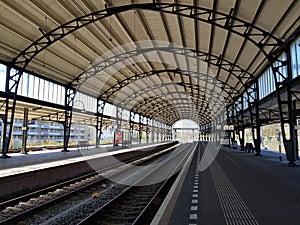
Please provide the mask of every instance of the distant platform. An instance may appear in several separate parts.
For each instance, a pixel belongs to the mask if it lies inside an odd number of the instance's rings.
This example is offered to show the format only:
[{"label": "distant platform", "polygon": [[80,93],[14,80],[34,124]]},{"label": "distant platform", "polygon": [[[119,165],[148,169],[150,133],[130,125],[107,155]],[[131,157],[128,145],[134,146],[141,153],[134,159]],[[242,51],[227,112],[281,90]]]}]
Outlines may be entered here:
[{"label": "distant platform", "polygon": [[68,148],[69,152],[62,152],[62,149],[56,149],[36,151],[29,152],[27,155],[19,153],[12,153],[8,155],[12,157],[10,158],[0,160],[0,178],[2,178],[13,175],[17,174],[26,173],[43,169],[48,168],[60,166],[73,163],[87,161],[93,159],[126,152],[138,150],[148,147],[154,147],[162,144],[167,142],[161,142],[163,143],[158,143],[135,145],[130,147],[126,147],[107,145],[100,146],[99,148],[93,147],[89,147],[88,149],[80,150],[76,147],[77,148]]}]

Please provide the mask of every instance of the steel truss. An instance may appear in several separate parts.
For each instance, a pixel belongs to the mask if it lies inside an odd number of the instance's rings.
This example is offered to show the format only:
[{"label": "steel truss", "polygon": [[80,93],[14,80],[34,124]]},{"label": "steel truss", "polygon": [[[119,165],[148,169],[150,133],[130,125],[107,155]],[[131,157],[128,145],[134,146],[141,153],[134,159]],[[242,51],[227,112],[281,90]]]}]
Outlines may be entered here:
[{"label": "steel truss", "polygon": [[[170,85],[174,85],[176,83],[160,83],[162,84],[150,86],[142,90],[140,90],[129,96],[126,100],[119,104],[119,108],[123,109],[124,108],[133,100],[137,98],[136,97],[140,96],[145,93],[149,91],[155,90],[155,89],[163,87]],[[138,112],[138,107],[135,105],[131,111]],[[186,92],[180,92],[176,91],[178,92],[174,92],[174,94],[177,94],[181,93],[186,95]],[[199,88],[200,87],[195,85],[194,84],[195,88]],[[108,96],[108,97],[106,100],[110,100],[109,98],[111,96]],[[185,85],[184,83],[180,83],[180,85]],[[177,121],[177,118],[173,121],[173,122]],[[173,93],[168,93],[168,95],[172,94]],[[101,104],[105,104],[106,101],[103,101],[105,102]],[[182,98],[179,98],[179,100],[182,100]],[[216,102],[219,100],[215,99]],[[150,116],[155,116],[154,114]],[[197,98],[201,98],[199,97],[194,97]],[[193,101],[196,102],[196,99]],[[100,95],[99,99],[101,97]],[[205,101],[204,101],[202,102],[207,102]],[[176,113],[176,111],[173,112]],[[189,100],[191,100],[190,98]]]},{"label": "steel truss", "polygon": [[281,46],[282,42],[281,40],[270,33],[248,22],[236,17],[231,14],[226,14],[218,11],[196,6],[173,3],[160,3],[152,2],[154,3],[133,4],[108,8],[76,18],[48,32],[44,31],[42,32],[43,36],[38,39],[31,44],[16,57],[13,64],[24,67],[39,53],[48,47],[69,34],[83,27],[112,15],[131,10],[149,10],[172,14],[173,14],[194,19],[217,26],[243,37],[251,42],[259,48],[263,50],[268,47]]},{"label": "steel truss", "polygon": [[[135,50],[120,54],[104,60],[96,64],[73,80],[72,85],[77,84],[86,80],[107,68],[111,66],[111,63],[115,63],[126,59],[129,57],[133,57],[138,55],[152,51],[158,51],[156,50],[171,52],[175,54],[187,55],[194,58],[197,57],[204,61],[209,62],[213,65],[220,67],[228,72],[240,82],[245,87],[244,79],[253,79],[253,76],[245,70],[237,65],[233,64],[229,61],[225,59],[221,56],[216,56],[204,52],[192,50],[190,51],[182,50],[181,48],[171,47],[151,48],[141,50],[143,51]],[[140,74],[136,74],[119,82],[104,92],[105,93],[100,94],[99,98],[107,102],[111,96],[122,88],[139,79],[153,75],[159,75],[160,73],[167,72],[176,74],[180,74],[182,76],[197,77],[199,74],[192,71],[183,71],[176,69],[178,70],[162,70],[145,72]],[[224,99],[227,103],[232,101],[233,96],[240,92],[234,87],[229,86],[221,81],[217,82],[221,82],[222,86],[220,88],[232,98],[230,99]],[[215,86],[216,84],[214,80],[216,78],[212,77],[205,80]],[[195,96],[197,103],[200,97]],[[188,86],[188,84],[184,84],[184,86]],[[200,89],[198,86],[196,88]]]},{"label": "steel truss", "polygon": [[[132,107],[132,111],[154,119],[159,120],[160,119],[155,116],[159,115],[158,113],[162,114],[161,115],[166,115],[162,113],[162,110],[167,108],[169,111],[165,117],[162,117],[162,122],[168,125],[172,125],[172,122],[178,120],[180,117],[176,109],[175,109],[173,104],[172,104],[167,100],[156,97],[152,97],[141,100]],[[152,107],[146,112],[139,111],[140,108],[145,106],[148,105]]]},{"label": "steel truss", "polygon": [[[124,107],[133,100],[137,98],[150,91],[171,85],[174,85],[174,83],[161,83],[161,84],[150,86],[147,87],[141,90],[135,92],[131,95],[127,97],[125,101],[122,101],[119,106],[124,108]],[[205,114],[209,117],[210,112],[207,111],[209,107],[214,108],[215,111],[217,111],[220,106],[218,103],[219,103],[219,101],[218,99],[214,99],[214,103],[213,101],[211,105],[211,101],[209,105],[207,101],[207,105],[204,109],[204,113],[206,111],[207,114]],[[191,99],[191,103],[196,107],[196,103],[192,101],[192,97]],[[193,85],[195,89],[196,88],[201,88],[197,85]],[[166,95],[171,93],[165,93],[164,96],[168,96]],[[188,95],[185,93],[184,91],[185,95]],[[183,84],[182,84],[180,85],[185,85]],[[178,93],[177,91],[176,93]]]},{"label": "steel truss", "polygon": [[[35,57],[39,53],[66,36],[83,27],[107,17],[116,14],[131,10],[150,10],[182,16],[190,18],[214,25],[229,31],[243,37],[251,42],[263,52],[265,56],[268,56],[268,51],[270,48],[279,47],[282,45],[282,41],[278,38],[262,29],[248,22],[235,17],[233,14],[227,14],[213,10],[195,6],[172,3],[156,3],[154,0],[153,3],[137,4],[133,4],[109,8],[108,8],[79,17],[64,24],[50,31],[42,31],[42,36],[27,47],[14,59],[11,66],[22,68],[11,76],[11,67],[8,67],[7,72],[6,92],[9,97],[13,97],[13,107],[9,107],[9,98],[6,99],[6,106],[4,120],[4,133],[9,135],[7,139],[4,134],[3,143],[2,156],[5,157],[8,150],[8,144],[11,137],[16,101],[16,95],[20,79],[27,66]],[[69,131],[70,123],[72,117],[72,113],[66,111],[65,128],[64,132],[66,136]],[[293,147],[294,145],[293,141],[284,140],[286,148]],[[296,157],[293,151],[288,153],[288,158],[290,161],[294,161]],[[283,127],[284,118],[282,110],[280,108],[280,118],[284,135],[285,135]],[[278,96],[278,102],[280,106],[285,103]],[[280,84],[276,81],[276,88],[277,92]],[[288,102],[289,109],[292,109],[292,105]],[[272,52],[272,57],[276,56],[275,52]],[[235,68],[231,68],[232,72],[235,72]],[[289,97],[290,99],[290,91],[288,87]],[[10,123],[10,128],[8,129],[8,123]],[[78,77],[77,82],[79,83],[80,79]],[[277,68],[273,68],[275,73]],[[67,141],[68,137],[64,139]],[[293,114],[289,117],[292,118]]]},{"label": "steel truss", "polygon": [[[115,55],[96,63],[78,76],[78,77],[69,84],[75,86],[81,84],[89,78],[98,74],[102,71],[108,68],[113,64],[124,61],[131,57],[136,57],[136,56],[151,52],[167,52],[171,53],[175,55],[180,55],[185,56],[191,59],[195,59],[204,61],[223,69],[228,72],[230,76],[234,77],[238,82],[236,83],[241,83],[245,87],[246,83],[244,81],[245,79],[250,80],[254,77],[248,72],[239,66],[234,64],[220,56],[216,56],[200,51],[183,49],[178,47],[170,46],[166,47],[159,47],[147,48],[140,50],[137,49]],[[172,70],[165,69],[167,70],[156,70],[146,72],[139,74],[135,74],[130,77],[123,80],[119,82],[103,93],[100,93],[100,99],[106,100],[111,94],[134,81],[148,76],[161,74],[159,73],[164,72],[168,72],[176,74],[185,75],[188,73],[196,78],[199,77],[200,73],[193,71],[183,71],[178,69]],[[206,82],[213,84],[213,86],[217,85],[215,81],[217,80],[221,85],[220,87],[223,91],[227,93],[230,99],[226,100],[232,103],[232,99],[241,91],[235,88],[237,87],[230,86],[225,82],[216,78],[208,73],[203,75],[208,77]]]},{"label": "steel truss", "polygon": [[[245,88],[246,84],[243,82],[244,78],[249,79],[253,79],[253,76],[242,68],[219,56],[219,57],[214,56],[207,53],[193,50],[190,50],[204,61],[208,61],[210,58],[210,63],[214,65],[218,66],[225,70],[235,77]],[[162,70],[158,71],[152,71],[139,74],[135,74],[130,77],[118,82],[118,83],[107,90],[98,97],[106,101],[111,97],[111,96],[122,88],[128,85],[136,80],[153,75],[157,75],[164,72],[177,73],[181,75],[193,75],[193,72],[189,71],[171,70]],[[110,62],[116,62],[116,60],[122,60],[127,59],[128,56],[135,56],[141,53],[135,50],[131,52],[122,53],[118,55],[103,61],[93,66],[90,70],[94,71],[87,71],[83,74],[79,75],[75,81],[77,82],[81,79],[83,75],[86,75],[84,79],[87,79],[102,70],[110,66]],[[227,87],[227,85],[223,83],[222,90],[228,94],[228,96],[235,95],[240,92],[233,87]],[[172,51],[177,54],[187,54],[187,52],[181,49],[177,48],[173,48]],[[166,51],[170,51],[170,47],[166,48],[160,48],[160,50]],[[151,48],[149,49],[143,49],[143,53],[154,50]],[[211,81],[214,86],[215,84],[212,77]],[[231,100],[227,100],[227,102],[231,102]],[[157,48],[153,49],[157,51]],[[189,57],[195,57],[194,55]],[[209,79],[206,80],[209,82]],[[94,68],[97,67],[97,69]]]},{"label": "steel truss", "polygon": [[[260,107],[259,110],[260,114],[260,118],[261,124],[263,124],[276,123],[276,122],[280,123],[280,119],[279,112],[278,110],[275,110],[263,108]],[[284,115],[288,116],[287,113],[284,113]]]},{"label": "steel truss", "polygon": [[64,123],[64,120],[65,112],[55,112],[57,113],[53,113],[48,115],[43,116],[33,119],[34,120],[38,120],[47,121],[56,122],[62,124]]},{"label": "steel truss", "polygon": [[[175,74],[173,75],[179,74],[184,81],[184,77],[190,78],[191,77],[198,78],[199,73],[191,71],[183,71],[176,69],[169,69],[165,70],[155,70],[139,74],[135,74],[123,80],[119,81],[119,82],[103,92],[103,93],[99,95],[99,98],[103,100],[104,101],[108,101],[111,96],[123,88],[127,86],[133,82],[141,79],[147,77],[154,75],[159,75],[166,72],[171,73]],[[239,91],[234,88],[232,88],[231,92],[227,90],[223,87],[218,88],[222,88],[224,92],[228,94],[228,96],[233,95],[236,95]],[[212,79],[207,79],[204,81],[210,83],[208,84],[216,85],[213,76]],[[194,86],[190,86],[190,84],[181,82],[179,85],[183,85],[186,87],[196,87]],[[201,96],[197,95],[200,99],[203,95],[206,95],[205,90],[202,90]],[[227,99],[227,103],[228,102],[232,101],[233,96],[232,97],[231,99]],[[200,90],[201,91],[199,86],[195,86]],[[178,84],[178,83],[173,82],[175,83],[173,84]],[[243,86],[245,86],[244,83]]]},{"label": "steel truss", "polygon": [[[151,109],[145,113],[146,112],[141,112],[140,110],[136,111],[144,114],[144,116],[154,117],[158,117],[159,114],[156,114],[156,112],[152,110],[157,110],[161,109],[162,106],[157,106],[161,103],[164,103],[162,102],[157,102],[159,103],[153,102],[153,104],[157,104],[158,105],[153,107],[155,108]],[[174,103],[172,108],[168,109],[171,110],[173,108],[174,112],[173,110],[172,113],[169,112],[168,114],[174,114],[174,116],[177,115],[178,113],[178,109],[182,108],[183,109],[187,108],[187,107],[185,103],[186,108],[178,106],[176,102]],[[174,120],[171,120],[172,118],[165,117],[168,115],[162,114],[164,115],[160,114],[162,116],[162,120],[167,121],[168,121],[168,125],[170,125],[176,121],[177,121],[177,117],[176,117],[174,117]],[[174,106],[174,105],[175,103],[176,107],[175,109]],[[184,100],[182,97],[180,100]],[[195,107],[189,107],[192,108],[197,108]],[[179,119],[181,117],[179,116],[178,116]],[[188,98],[187,98],[187,99],[191,100]],[[183,102],[182,104],[184,104]]]}]

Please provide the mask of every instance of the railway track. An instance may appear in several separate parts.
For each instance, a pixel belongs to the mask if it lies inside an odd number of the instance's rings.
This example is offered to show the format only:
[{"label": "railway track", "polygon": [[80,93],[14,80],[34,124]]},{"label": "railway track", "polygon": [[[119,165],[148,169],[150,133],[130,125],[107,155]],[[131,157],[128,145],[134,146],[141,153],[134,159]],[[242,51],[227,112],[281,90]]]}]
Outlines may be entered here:
[{"label": "railway track", "polygon": [[[61,186],[61,188],[57,188],[53,191],[44,190],[45,194],[41,194],[43,191],[24,196],[24,200],[20,197],[1,204],[2,209],[0,213],[0,224],[55,224],[55,221],[64,217],[70,211],[78,211],[74,217],[74,224],[80,221],[95,210],[108,202],[125,189],[126,185],[117,184],[105,178],[98,173],[94,173],[89,176],[84,176],[80,181],[72,182],[64,182],[64,184],[57,185],[57,187]],[[176,147],[170,147],[162,151],[159,149],[150,153],[146,153],[142,156],[137,156],[133,159],[126,161],[136,165],[145,163],[158,157],[162,154],[169,152]],[[119,165],[101,172],[106,173],[106,176],[122,176],[125,170]],[[92,193],[101,193],[101,198],[98,198],[92,195]],[[14,205],[17,201],[19,201],[19,204]],[[54,186],[49,189],[55,188]],[[62,224],[59,221],[58,224]]]},{"label": "railway track", "polygon": [[[121,153],[115,157],[119,160],[119,164],[114,164],[100,171],[96,171],[88,174],[56,184],[33,192],[16,197],[12,199],[6,200],[0,202],[0,212],[8,207],[15,206],[21,202],[25,202],[33,198],[38,197],[42,195],[47,195],[48,193],[57,192],[57,190],[65,188],[69,186],[69,190],[73,187],[79,187],[81,183],[87,184],[99,180],[99,174],[112,169],[116,168],[124,163],[128,164],[151,155],[161,151],[163,146],[159,146],[149,151],[136,151],[133,153]],[[169,144],[165,147],[170,147],[173,145]],[[0,219],[1,222],[1,216]]]},{"label": "railway track", "polygon": [[[187,158],[191,152],[192,146],[187,146],[166,163],[155,168],[138,181],[123,191],[79,223],[81,225],[91,225],[95,224],[100,225],[135,225],[150,224],[156,213],[160,205],[170,189]],[[168,175],[167,179],[151,185],[139,185],[145,183],[144,180],[151,180],[155,177],[159,176],[163,171],[167,171]]]}]

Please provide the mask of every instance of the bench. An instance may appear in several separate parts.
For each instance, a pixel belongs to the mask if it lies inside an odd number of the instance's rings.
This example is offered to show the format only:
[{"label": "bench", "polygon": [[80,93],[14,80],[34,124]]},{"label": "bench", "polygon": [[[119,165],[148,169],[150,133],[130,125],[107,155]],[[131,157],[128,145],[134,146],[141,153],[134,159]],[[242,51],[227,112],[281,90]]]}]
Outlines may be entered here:
[{"label": "bench", "polygon": [[84,141],[78,141],[77,145],[78,149],[78,150],[83,149],[81,150],[88,149],[89,144],[87,140],[82,140]]},{"label": "bench", "polygon": [[254,153],[254,149],[255,150],[252,143],[246,143],[245,147],[245,151],[249,153],[252,153],[250,152]]}]

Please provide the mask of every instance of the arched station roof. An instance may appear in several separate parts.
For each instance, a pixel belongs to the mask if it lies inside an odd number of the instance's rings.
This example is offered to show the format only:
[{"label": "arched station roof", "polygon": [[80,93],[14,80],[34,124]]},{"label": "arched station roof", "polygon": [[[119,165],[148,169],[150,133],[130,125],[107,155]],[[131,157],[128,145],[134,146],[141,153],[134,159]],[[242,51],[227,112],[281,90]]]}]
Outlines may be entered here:
[{"label": "arched station roof", "polygon": [[218,114],[210,112],[215,108],[222,112],[222,102],[225,106],[230,104],[247,88],[268,62],[267,56],[271,58],[276,56],[283,44],[299,27],[300,1],[296,0],[216,0],[212,1],[202,0],[77,0],[1,0],[0,5],[0,59],[14,66],[30,71],[67,86],[78,88],[83,92],[101,99],[154,118],[161,118],[171,125],[180,118],[192,119],[200,124],[204,124]]}]

